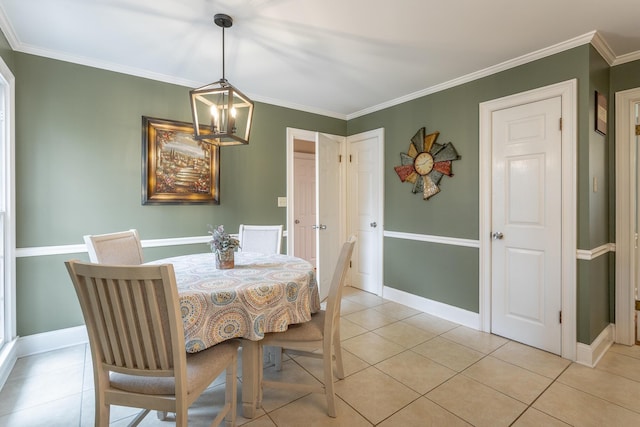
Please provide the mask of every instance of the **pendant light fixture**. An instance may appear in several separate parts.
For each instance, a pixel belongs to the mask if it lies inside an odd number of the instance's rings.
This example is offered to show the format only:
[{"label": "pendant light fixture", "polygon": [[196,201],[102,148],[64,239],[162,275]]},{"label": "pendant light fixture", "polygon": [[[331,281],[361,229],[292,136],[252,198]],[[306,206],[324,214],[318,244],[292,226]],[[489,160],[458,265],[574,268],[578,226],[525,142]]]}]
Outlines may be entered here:
[{"label": "pendant light fixture", "polygon": [[[218,81],[190,91],[190,98],[194,129],[194,139],[218,146],[239,145],[248,145],[254,104],[251,100],[227,81],[225,77],[225,28],[232,27],[233,21],[229,15],[223,14],[215,14],[214,21],[222,30],[222,78]],[[199,123],[201,118],[204,123]]]}]

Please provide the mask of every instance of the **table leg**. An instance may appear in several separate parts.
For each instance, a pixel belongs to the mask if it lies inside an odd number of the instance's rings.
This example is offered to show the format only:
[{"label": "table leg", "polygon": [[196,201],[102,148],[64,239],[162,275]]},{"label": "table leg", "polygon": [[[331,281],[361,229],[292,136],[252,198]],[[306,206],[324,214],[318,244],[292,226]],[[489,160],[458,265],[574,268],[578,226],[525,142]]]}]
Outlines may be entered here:
[{"label": "table leg", "polygon": [[245,418],[255,418],[257,410],[260,404],[258,401],[259,389],[259,377],[260,361],[258,360],[259,352],[258,342],[244,339],[242,341],[242,413]]}]

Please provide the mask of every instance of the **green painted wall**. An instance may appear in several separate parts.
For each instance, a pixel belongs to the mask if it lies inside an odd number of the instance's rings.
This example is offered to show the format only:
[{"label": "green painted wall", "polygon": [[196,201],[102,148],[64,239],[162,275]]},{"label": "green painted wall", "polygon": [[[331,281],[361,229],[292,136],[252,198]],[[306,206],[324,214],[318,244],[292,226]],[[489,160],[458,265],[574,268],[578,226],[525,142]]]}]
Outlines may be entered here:
[{"label": "green painted wall", "polygon": [[[479,239],[479,169],[479,103],[540,87],[576,78],[578,82],[578,102],[579,150],[588,159],[588,144],[584,144],[588,119],[589,65],[590,47],[585,45],[559,54],[361,117],[348,121],[348,135],[381,127],[385,128],[385,230],[473,239]],[[386,238],[384,256],[384,285],[475,312],[479,311],[478,267],[479,261],[478,249]],[[462,158],[453,163],[454,177],[444,177],[441,183],[441,192],[426,202],[420,195],[411,193],[411,184],[401,183],[392,167],[400,164],[400,152],[406,152],[412,135],[422,126],[426,126],[428,132],[440,131],[438,142],[452,142]],[[588,218],[580,216],[579,221],[587,234],[589,229]],[[588,161],[578,165],[588,176]],[[585,193],[588,186],[580,184],[579,193]]]},{"label": "green painted wall", "polygon": [[[581,200],[579,214],[582,219],[580,233],[580,249],[592,249],[613,241],[610,236],[609,149],[611,139],[608,135],[602,135],[595,130],[595,95],[596,91],[605,95],[611,105],[613,98],[609,93],[610,67],[591,45],[589,51],[589,61],[588,116],[587,134],[588,150],[580,150],[580,161],[588,163],[588,169],[580,168],[579,181],[583,183],[582,191],[579,196]],[[577,300],[578,314],[578,325],[577,336],[579,342],[591,344],[611,321],[610,288],[615,288],[614,282],[611,281],[609,256],[602,256],[590,261],[578,260]],[[614,127],[610,115],[608,123],[609,128]]]},{"label": "green painted wall", "polygon": [[[287,210],[276,207],[277,196],[286,196],[286,127],[293,127],[343,135],[347,132],[345,121],[257,102],[250,145],[221,148],[221,205],[145,206],[141,205],[141,115],[189,122],[188,88],[20,53],[14,53],[16,82],[16,140],[17,248],[83,243],[82,235],[137,228],[144,239],[207,235],[207,224],[223,224],[232,231],[241,223],[285,223]],[[86,259],[86,253],[75,256],[53,256],[18,258],[17,263],[17,329],[21,336],[83,324],[75,295],[63,265],[64,260],[74,257]],[[183,248],[166,248],[162,251],[145,250],[145,258],[150,259],[191,251],[205,252],[207,246]]]},{"label": "green painted wall", "polygon": [[[612,240],[611,191],[611,131],[607,140],[593,130],[594,89],[608,93],[608,66],[588,44],[488,77],[348,121],[344,121],[257,102],[251,144],[246,147],[225,147],[221,154],[221,206],[141,206],[141,115],[189,121],[187,88],[10,51],[5,39],[0,38],[0,54],[16,75],[17,141],[17,244],[19,248],[82,243],[82,235],[137,227],[143,239],[205,235],[207,224],[224,224],[231,230],[243,222],[285,222],[285,209],[276,207],[276,197],[286,195],[285,164],[286,126],[348,136],[380,127],[385,129],[385,230],[478,240],[478,103],[575,78],[578,84],[578,249],[590,249]],[[478,313],[478,249],[385,238],[384,285]],[[24,336],[83,324],[81,315],[62,261],[71,258],[86,259],[86,254],[18,258],[18,334]],[[440,131],[439,143],[452,142],[463,157],[453,165],[455,176],[441,181],[442,192],[428,201],[411,193],[411,185],[399,181],[392,167],[400,163],[399,153],[407,150],[411,136],[423,125],[430,131]],[[589,344],[611,318],[611,256],[608,261],[579,261],[578,266],[578,341]],[[639,62],[611,68],[611,89],[639,86]],[[193,246],[145,249],[146,259],[207,250],[206,246]],[[592,177],[598,176],[600,192],[592,193]]]}]

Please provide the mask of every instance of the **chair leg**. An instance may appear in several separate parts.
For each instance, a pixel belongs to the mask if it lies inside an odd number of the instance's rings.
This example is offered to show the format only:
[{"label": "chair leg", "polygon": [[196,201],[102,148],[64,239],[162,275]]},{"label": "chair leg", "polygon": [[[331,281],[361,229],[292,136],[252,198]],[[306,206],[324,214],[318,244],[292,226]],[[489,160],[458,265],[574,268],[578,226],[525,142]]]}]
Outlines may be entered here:
[{"label": "chair leg", "polygon": [[333,365],[330,348],[328,349],[325,348],[325,357],[323,357],[324,375],[324,389],[326,397],[327,405],[327,411],[329,416],[335,418],[337,415],[335,400],[335,396],[333,376],[333,370],[332,365]]},{"label": "chair leg", "polygon": [[283,351],[281,347],[272,347],[273,354],[274,360],[274,364],[277,371],[281,371],[282,369],[282,359]]},{"label": "chair leg", "polygon": [[236,355],[227,367],[226,372],[225,395],[225,405],[230,403],[230,407],[229,411],[225,417],[225,423],[226,427],[235,427],[236,422],[237,400],[237,371],[238,359]]},{"label": "chair leg", "polygon": [[100,403],[98,400],[98,396],[96,396],[96,405],[95,409],[96,423],[95,423],[97,427],[108,427],[110,422],[110,405],[104,403],[104,402]]}]

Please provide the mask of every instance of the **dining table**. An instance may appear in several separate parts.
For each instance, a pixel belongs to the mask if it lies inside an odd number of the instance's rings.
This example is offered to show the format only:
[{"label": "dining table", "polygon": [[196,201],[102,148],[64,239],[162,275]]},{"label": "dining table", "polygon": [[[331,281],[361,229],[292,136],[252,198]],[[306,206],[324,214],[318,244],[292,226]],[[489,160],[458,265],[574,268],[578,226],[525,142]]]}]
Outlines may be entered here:
[{"label": "dining table", "polygon": [[159,259],[145,264],[172,264],[175,272],[185,337],[186,352],[196,353],[226,340],[240,338],[242,342],[242,405],[243,417],[252,418],[256,415],[259,393],[259,370],[262,362],[259,358],[259,342],[265,333],[286,331],[289,325],[310,321],[312,314],[320,311],[320,300],[314,267],[307,261],[293,256],[278,254],[266,254],[251,252],[236,252],[233,269],[216,269],[215,254],[209,252]]}]

